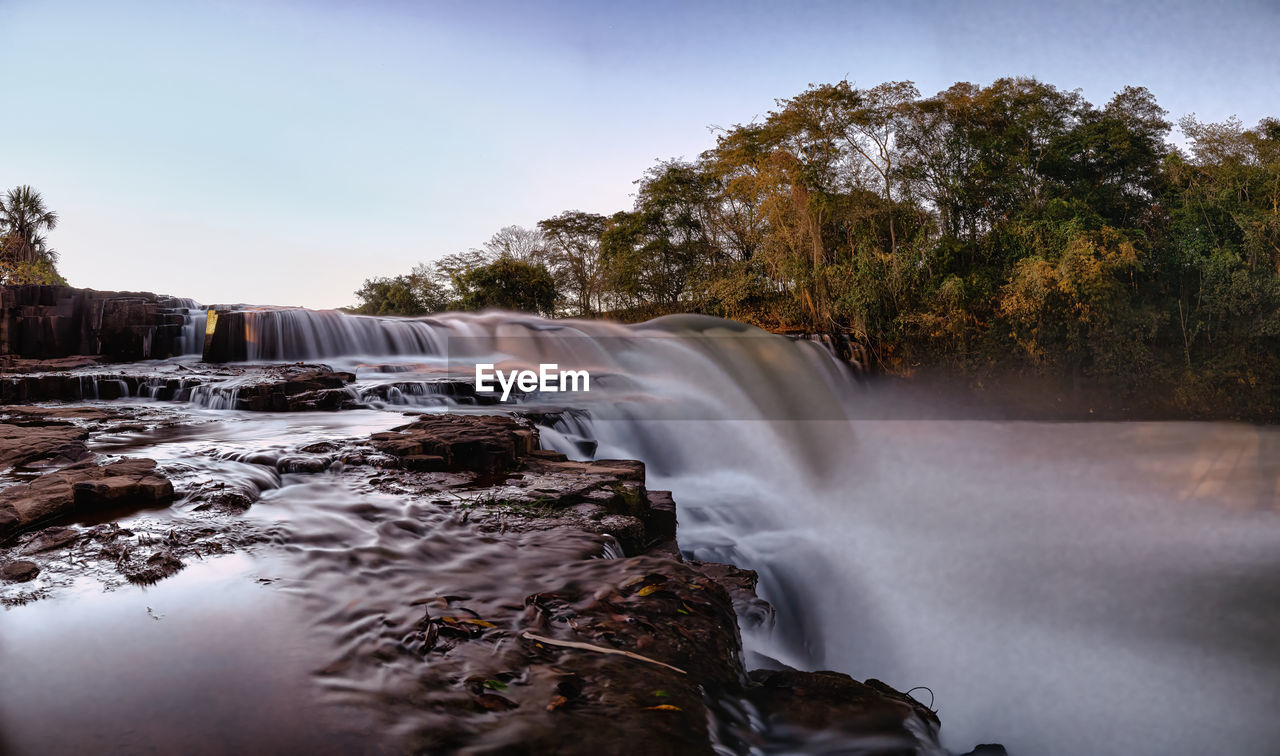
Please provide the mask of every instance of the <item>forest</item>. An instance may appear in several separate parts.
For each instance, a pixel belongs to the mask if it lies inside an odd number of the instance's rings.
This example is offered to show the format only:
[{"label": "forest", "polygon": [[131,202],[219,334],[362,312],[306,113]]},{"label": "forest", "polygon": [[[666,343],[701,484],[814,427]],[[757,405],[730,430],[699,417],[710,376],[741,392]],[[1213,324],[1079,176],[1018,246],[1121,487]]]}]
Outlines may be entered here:
[{"label": "forest", "polygon": [[706,313],[781,331],[845,334],[864,347],[871,370],[895,374],[931,372],[980,378],[998,374],[1048,375],[1127,393],[1170,389],[1177,404],[1227,406],[1242,400],[1280,406],[1280,120],[1203,122],[1188,114],[1175,126],[1148,90],[1129,86],[1104,105],[1032,78],[1004,78],[984,87],[964,82],[926,98],[909,81],[859,88],[847,81],[809,87],[755,122],[717,131],[715,144],[693,160],[661,161],[636,181],[634,206],[607,216],[572,209],[528,227],[504,227],[481,248],[458,253],[396,277],[365,280],[355,313],[407,315],[495,307],[562,316],[639,320],[674,312]]}]

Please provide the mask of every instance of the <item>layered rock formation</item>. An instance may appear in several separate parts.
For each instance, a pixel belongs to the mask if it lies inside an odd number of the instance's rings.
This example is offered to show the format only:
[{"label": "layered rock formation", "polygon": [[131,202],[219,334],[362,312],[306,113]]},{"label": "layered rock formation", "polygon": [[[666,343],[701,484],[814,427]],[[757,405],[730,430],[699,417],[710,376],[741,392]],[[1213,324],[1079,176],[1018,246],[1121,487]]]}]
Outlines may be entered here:
[{"label": "layered rock formation", "polygon": [[0,356],[46,360],[78,355],[99,355],[110,361],[129,361],[168,357],[178,352],[185,317],[182,312],[189,302],[143,292],[114,292],[45,285],[0,286]]}]

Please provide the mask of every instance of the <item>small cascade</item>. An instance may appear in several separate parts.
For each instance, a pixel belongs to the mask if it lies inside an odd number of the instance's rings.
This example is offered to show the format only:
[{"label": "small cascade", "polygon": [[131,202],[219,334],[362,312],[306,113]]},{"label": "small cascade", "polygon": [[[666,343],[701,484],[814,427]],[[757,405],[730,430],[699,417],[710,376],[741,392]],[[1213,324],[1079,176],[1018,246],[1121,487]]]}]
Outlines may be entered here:
[{"label": "small cascade", "polygon": [[194,300],[187,298],[180,298],[175,300],[174,309],[182,315],[184,319],[176,353],[181,356],[201,355],[203,351],[207,321],[207,310]]},{"label": "small cascade", "polygon": [[188,395],[188,401],[203,408],[215,410],[228,410],[237,409],[239,401],[238,396],[240,390],[236,387],[231,387],[220,385],[201,385],[193,388]]}]

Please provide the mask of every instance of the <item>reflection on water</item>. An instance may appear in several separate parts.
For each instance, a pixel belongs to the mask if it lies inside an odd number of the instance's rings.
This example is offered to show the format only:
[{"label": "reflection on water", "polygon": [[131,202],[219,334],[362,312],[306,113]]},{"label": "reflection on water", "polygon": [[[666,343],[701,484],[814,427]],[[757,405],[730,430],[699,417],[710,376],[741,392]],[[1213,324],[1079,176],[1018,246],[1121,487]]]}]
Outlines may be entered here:
[{"label": "reflection on water", "polygon": [[254,580],[273,573],[271,565],[231,555],[192,566],[173,578],[146,589],[128,588],[104,594],[96,582],[64,596],[3,612],[0,639],[0,751],[19,753],[249,753],[272,752],[351,753],[366,750],[368,722],[361,713],[321,705],[309,681],[313,665],[298,601]]}]

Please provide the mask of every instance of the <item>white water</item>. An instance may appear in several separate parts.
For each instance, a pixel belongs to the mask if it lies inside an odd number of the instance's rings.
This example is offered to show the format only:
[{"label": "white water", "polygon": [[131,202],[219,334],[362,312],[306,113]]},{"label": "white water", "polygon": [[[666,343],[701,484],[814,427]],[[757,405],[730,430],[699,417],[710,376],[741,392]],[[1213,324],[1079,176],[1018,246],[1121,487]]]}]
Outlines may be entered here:
[{"label": "white water", "polygon": [[408,321],[291,310],[254,312],[250,354],[264,360],[318,360],[356,372],[361,383],[434,379],[479,359],[512,366],[551,362],[593,372],[593,392],[579,403],[589,414],[564,419],[543,433],[544,444],[576,456],[641,458],[649,465],[651,488],[673,488],[681,512],[681,546],[697,557],[729,561],[761,571],[763,594],[778,606],[777,627],[748,629],[747,640],[757,664],[767,657],[801,668],[829,668],[883,680],[902,690],[925,684],[935,692],[946,742],[959,750],[994,740],[1021,754],[1264,754],[1280,752],[1280,655],[1272,641],[1280,620],[1280,524],[1277,520],[1280,434],[1269,428],[1189,423],[1062,424],[848,420],[859,402],[877,401],[819,348],[707,318],[677,317],[634,327],[495,314]]}]

